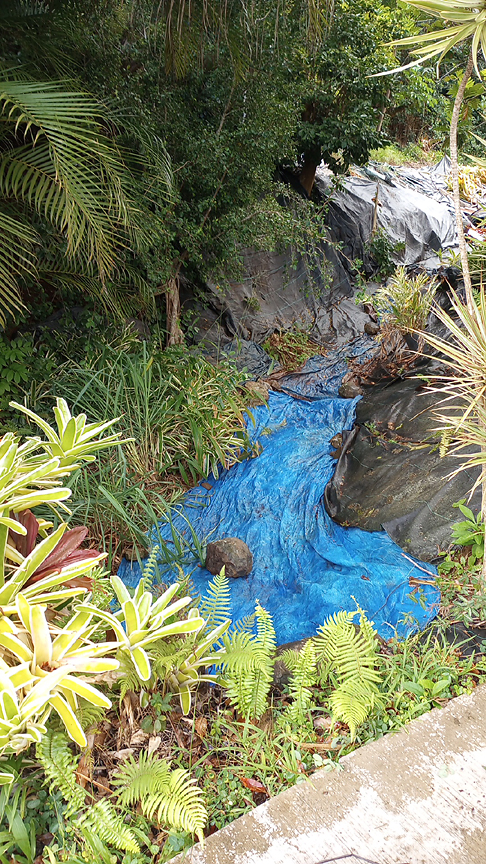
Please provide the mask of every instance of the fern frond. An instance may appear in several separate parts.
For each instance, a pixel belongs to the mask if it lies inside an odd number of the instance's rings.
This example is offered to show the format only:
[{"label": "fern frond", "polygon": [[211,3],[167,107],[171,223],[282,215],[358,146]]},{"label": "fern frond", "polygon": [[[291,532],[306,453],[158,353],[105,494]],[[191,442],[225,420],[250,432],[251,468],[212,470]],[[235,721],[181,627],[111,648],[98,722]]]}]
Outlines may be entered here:
[{"label": "fern frond", "polygon": [[275,632],[271,616],[257,601],[255,612],[257,634],[235,631],[223,637],[224,655],[221,663],[228,697],[242,715],[246,717],[259,718],[267,708],[267,697],[273,678],[273,669],[276,644]]},{"label": "fern frond", "polygon": [[133,833],[126,824],[123,816],[117,813],[112,803],[107,798],[101,798],[78,820],[76,827],[82,834],[86,834],[89,843],[89,835],[97,836],[102,841],[118,850],[135,854],[140,853],[140,847]]},{"label": "fern frond", "polygon": [[261,606],[257,599],[256,604],[255,612],[257,627],[257,639],[263,651],[269,655],[273,655],[276,649],[276,635],[271,614]]},{"label": "fern frond", "polygon": [[73,755],[70,748],[68,736],[63,732],[48,730],[36,747],[36,756],[43,769],[51,790],[59,790],[68,805],[66,812],[66,816],[72,815],[82,809],[85,801],[86,793],[76,781],[76,771],[79,759]]},{"label": "fern frond", "polygon": [[141,752],[137,763],[131,756],[114,773],[111,785],[118,787],[116,793],[121,803],[128,807],[132,807],[139,801],[143,814],[150,819],[156,818],[160,823],[164,823],[172,827],[194,833],[201,839],[204,826],[207,820],[207,813],[202,800],[202,793],[185,769],[170,770],[167,762],[158,758],[153,754]]},{"label": "fern frond", "polygon": [[[375,631],[359,606],[354,612],[341,611],[328,618],[314,639],[317,661],[322,664],[321,682],[330,678],[337,684],[331,698],[331,706],[336,718],[342,720],[349,725],[352,736],[355,737],[357,727],[366,717],[379,698],[377,685],[382,679],[376,668],[378,644]],[[360,628],[356,627],[353,619],[360,614]]]},{"label": "fern frond", "polygon": [[83,730],[86,731],[100,723],[104,718],[106,714],[106,710],[90,703],[85,700],[80,698],[78,703],[78,707],[76,713],[77,718]]},{"label": "fern frond", "polygon": [[231,600],[229,581],[225,574],[225,568],[223,567],[220,573],[215,576],[213,580],[209,583],[207,593],[202,599],[199,606],[200,615],[206,620],[206,625],[205,630],[209,631],[220,625],[230,618]]},{"label": "fern frond", "polygon": [[278,655],[278,660],[282,662],[286,666],[288,670],[292,672],[296,667],[298,662],[299,656],[299,652],[293,649],[287,649]]},{"label": "fern frond", "polygon": [[117,795],[122,805],[130,808],[141,799],[162,789],[166,789],[169,783],[170,771],[168,763],[144,751],[140,751],[138,762],[130,755],[119,768],[113,773],[112,785],[117,788]]},{"label": "fern frond", "polygon": [[202,791],[195,785],[195,781],[185,769],[176,769],[170,773],[169,784],[167,788],[141,801],[142,811],[147,818],[153,818],[156,813],[158,822],[167,824],[177,829],[181,829],[194,834],[201,840],[203,839],[203,830],[207,820],[207,812],[202,799]]},{"label": "fern frond", "polygon": [[252,633],[254,628],[255,622],[255,613],[250,614],[252,615],[247,615],[233,623],[232,627],[230,632],[245,633]]},{"label": "fern frond", "polygon": [[155,545],[152,549],[144,564],[142,574],[142,578],[144,582],[144,587],[149,591],[154,582],[158,573],[158,563],[157,559],[160,549],[159,545]]},{"label": "fern frond", "polygon": [[355,737],[357,728],[363,723],[372,709],[382,701],[379,694],[370,689],[369,685],[353,680],[348,680],[335,689],[330,698],[330,707],[335,719],[343,721],[349,726],[352,738]]},{"label": "fern frond", "polygon": [[289,693],[292,698],[292,702],[285,711],[286,716],[293,722],[299,725],[304,725],[309,716],[309,712],[313,705],[313,693],[312,689],[316,684],[316,651],[313,642],[309,639],[301,652],[284,652],[290,654],[297,654],[297,658],[294,662],[293,674],[289,683]]}]

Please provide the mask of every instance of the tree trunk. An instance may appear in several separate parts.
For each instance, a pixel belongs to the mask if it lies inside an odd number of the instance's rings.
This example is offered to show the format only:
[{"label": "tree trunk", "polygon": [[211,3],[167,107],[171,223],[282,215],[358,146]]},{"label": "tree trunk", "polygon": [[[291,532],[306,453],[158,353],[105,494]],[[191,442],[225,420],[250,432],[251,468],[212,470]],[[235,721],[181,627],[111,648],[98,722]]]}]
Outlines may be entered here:
[{"label": "tree trunk", "polygon": [[461,209],[458,172],[458,127],[465,90],[472,73],[473,65],[473,55],[471,49],[465,71],[457,92],[453,109],[450,127],[450,141],[451,169],[454,203],[458,237],[467,305],[470,312],[474,314],[475,310],[469,266],[466,241],[464,233],[462,213]]},{"label": "tree trunk", "polygon": [[172,346],[184,343],[184,337],[180,327],[179,318],[180,320],[180,304],[179,281],[177,276],[170,279],[166,289],[166,318],[167,340],[167,346]]},{"label": "tree trunk", "polygon": [[[382,110],[380,115],[378,124],[376,129],[377,133],[380,133],[382,129],[385,116],[386,116],[387,108],[389,106],[385,106]],[[391,91],[392,90],[388,89],[385,96],[386,100],[389,100],[391,95]]]},{"label": "tree trunk", "polygon": [[299,181],[301,185],[306,191],[308,196],[310,197],[313,187],[315,179],[316,169],[320,163],[320,159],[313,155],[305,153],[304,156],[304,163],[299,176]]},{"label": "tree trunk", "polygon": [[[481,514],[483,525],[486,525],[486,478],[483,477],[481,491],[482,489],[482,499]],[[482,580],[483,586],[486,586],[486,547],[483,555],[482,570]],[[486,470],[486,452],[482,449],[482,456],[484,460],[483,466],[483,470]]]}]

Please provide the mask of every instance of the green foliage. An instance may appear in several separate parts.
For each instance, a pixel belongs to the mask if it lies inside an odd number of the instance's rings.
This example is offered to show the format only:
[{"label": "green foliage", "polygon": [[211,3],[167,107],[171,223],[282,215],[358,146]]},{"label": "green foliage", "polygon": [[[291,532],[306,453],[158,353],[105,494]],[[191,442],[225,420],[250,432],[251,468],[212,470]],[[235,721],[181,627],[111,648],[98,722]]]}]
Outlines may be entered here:
[{"label": "green foliage", "polygon": [[373,304],[383,323],[388,326],[395,327],[406,333],[424,328],[431,309],[437,285],[435,280],[431,280],[425,272],[414,277],[408,276],[405,267],[399,267],[386,286],[379,289],[373,296]]},{"label": "green foliage", "polygon": [[[96,101],[81,92],[69,91],[61,82],[29,80],[25,73],[19,74],[11,69],[3,72],[0,88],[0,189],[2,233],[4,240],[0,248],[0,288],[1,292],[0,323],[5,324],[5,314],[19,310],[19,278],[28,282],[39,278],[60,284],[72,281],[87,290],[95,291],[100,299],[112,308],[117,306],[106,282],[123,271],[118,248],[125,238],[135,247],[144,233],[136,230],[137,212],[129,191],[130,176],[117,147],[103,131],[107,118]],[[54,233],[41,235],[33,226],[33,213],[39,222],[50,223]],[[41,254],[34,248],[42,246]],[[11,242],[16,233],[16,245]]]},{"label": "green foliage", "polygon": [[[353,612],[339,612],[328,618],[314,639],[317,662],[321,664],[321,680],[325,681],[329,676],[335,687],[329,699],[334,718],[342,720],[350,727],[352,737],[355,736],[357,728],[366,718],[375,705],[379,703],[379,693],[377,685],[381,679],[377,669],[377,644],[376,633],[360,608]],[[355,627],[353,619],[360,614],[360,628]]]},{"label": "green foliage", "polygon": [[459,509],[462,514],[466,517],[464,521],[456,522],[452,528],[452,535],[454,540],[458,545],[465,546],[471,546],[471,566],[474,566],[475,560],[484,558],[484,550],[485,534],[484,525],[480,512],[476,518],[471,510],[465,504],[465,498],[463,500],[452,505]]},{"label": "green foliage", "polygon": [[57,732],[49,729],[36,746],[36,756],[43,769],[47,783],[53,791],[59,790],[67,803],[66,817],[81,810],[85,803],[86,792],[76,781],[76,770],[79,759],[73,755],[69,745],[69,740],[63,732]]},{"label": "green foliage", "polygon": [[264,342],[263,346],[266,352],[273,358],[285,369],[289,371],[293,371],[302,367],[309,358],[323,353],[324,349],[310,338],[307,332],[296,329],[280,333],[275,333]]},{"label": "green foliage", "polygon": [[242,716],[250,718],[259,718],[267,709],[267,699],[273,676],[273,667],[276,644],[274,627],[269,613],[257,601],[255,609],[256,634],[235,630],[231,634],[223,636],[224,653],[221,664],[227,695]]},{"label": "green foliage", "polygon": [[199,604],[199,611],[201,615],[206,621],[206,631],[218,626],[229,619],[231,606],[231,598],[229,584],[229,579],[225,575],[225,568],[223,567],[220,573],[215,576],[208,584],[207,594],[202,598]]},{"label": "green foliage", "polygon": [[[104,536],[107,547],[121,551],[134,546],[143,556],[147,547],[147,525],[166,519],[173,529],[173,547],[181,563],[204,557],[204,552],[189,524],[184,536],[173,528],[168,505],[186,488],[213,471],[217,476],[222,466],[227,467],[253,451],[244,423],[245,396],[240,387],[245,378],[229,361],[215,367],[201,356],[194,356],[180,347],[163,351],[158,341],[151,347],[146,342],[136,345],[105,347],[86,366],[80,363],[67,363],[60,371],[53,389],[62,393],[93,419],[120,416],[119,427],[133,441],[72,478],[71,485],[76,500],[74,521],[90,526],[91,534]],[[162,538],[158,538],[161,562],[171,566],[175,562]]]},{"label": "green foliage", "polygon": [[394,144],[389,144],[376,150],[371,151],[370,156],[372,160],[394,166],[400,166],[417,163],[421,165],[426,164],[436,164],[443,155],[438,149],[425,149],[417,143],[412,142],[403,147]]},{"label": "green foliage", "polygon": [[237,390],[244,377],[229,363],[222,363],[215,367],[201,356],[193,356],[180,347],[161,352],[159,345],[152,352],[144,341],[138,352],[121,352],[105,347],[91,365],[91,369],[68,365],[61,375],[57,386],[80,408],[86,410],[93,419],[121,416],[120,426],[133,441],[126,449],[127,458],[135,476],[144,477],[149,473],[159,478],[177,470],[187,482],[194,482],[212,472],[218,477],[219,466],[227,467],[237,460],[242,448],[251,449],[243,422],[243,399]]},{"label": "green foliage", "polygon": [[[315,644],[309,639],[301,652],[285,652],[280,659],[291,669],[292,673],[289,685],[289,695],[293,700],[284,713],[284,718],[299,727],[309,724],[310,711],[314,705],[314,697],[313,690],[317,682],[317,665]],[[297,655],[292,658],[291,653]]]},{"label": "green foliage", "polygon": [[393,258],[400,253],[404,251],[405,244],[400,242],[394,243],[391,241],[384,229],[377,229],[372,235],[368,243],[365,244],[364,249],[365,253],[370,257],[375,269],[376,277],[385,280],[394,272],[395,266]]},{"label": "green foliage", "polygon": [[113,784],[117,789],[117,795],[121,804],[129,808],[139,803],[143,812],[147,817],[196,834],[202,840],[204,826],[207,820],[207,814],[203,804],[200,791],[187,771],[180,769],[170,771],[167,763],[152,754],[141,752],[137,763],[131,756],[114,772]]},{"label": "green foliage", "polygon": [[88,811],[77,820],[77,828],[83,838],[92,845],[93,838],[97,838],[103,842],[119,850],[137,854],[141,850],[133,832],[125,823],[125,814],[118,813],[110,800],[103,798],[91,805]]}]

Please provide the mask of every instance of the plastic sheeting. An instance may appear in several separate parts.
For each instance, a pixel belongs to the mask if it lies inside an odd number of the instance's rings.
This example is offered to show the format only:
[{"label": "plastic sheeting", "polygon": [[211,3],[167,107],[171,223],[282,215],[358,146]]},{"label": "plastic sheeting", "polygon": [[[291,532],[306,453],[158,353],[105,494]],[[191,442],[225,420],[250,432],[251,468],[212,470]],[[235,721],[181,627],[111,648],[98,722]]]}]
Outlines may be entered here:
[{"label": "plastic sheeting", "polygon": [[[418,626],[422,627],[435,616],[439,597],[438,591],[430,585],[421,586],[423,605],[419,602],[419,589],[410,587],[409,576],[428,579],[404,554],[385,532],[368,532],[335,524],[327,514],[323,501],[324,490],[337,462],[331,455],[330,439],[336,434],[353,426],[356,400],[341,399],[335,395],[345,364],[342,354],[328,360],[314,358],[307,364],[305,375],[286,382],[300,398],[283,393],[271,393],[268,406],[258,406],[248,424],[253,438],[264,448],[258,458],[249,459],[223,472],[218,480],[213,477],[188,493],[178,515],[175,510],[173,524],[181,534],[189,535],[186,518],[190,521],[200,540],[212,540],[235,535],[248,543],[255,559],[250,577],[231,580],[232,620],[253,613],[256,598],[272,613],[279,644],[311,636],[329,615],[341,609],[354,609],[354,599],[364,608],[382,636],[388,638],[396,632],[403,636]],[[198,593],[205,593],[210,573],[194,563],[186,566]],[[123,561],[119,573],[127,584],[136,584],[141,576],[138,564]],[[171,544],[171,528],[161,525],[161,535]],[[178,574],[166,573],[163,580],[172,581]],[[365,351],[365,344],[355,349]]]},{"label": "plastic sheeting", "polygon": [[[402,548],[425,560],[433,560],[441,550],[447,550],[451,544],[452,524],[464,518],[452,504],[468,495],[479,473],[479,468],[463,472],[451,479],[447,477],[458,467],[458,460],[452,456],[441,457],[430,411],[437,401],[437,395],[426,392],[417,377],[369,388],[357,408],[357,434],[343,450],[334,475],[326,490],[327,510],[338,522],[371,530],[383,527]],[[480,492],[479,488],[470,504],[474,512],[480,511]]]},{"label": "plastic sheeting", "polygon": [[339,188],[332,190],[332,177],[327,170],[318,167],[316,175],[316,186],[329,201],[328,221],[333,239],[342,242],[345,255],[352,260],[359,258],[367,264],[366,244],[371,240],[375,216],[377,227],[383,229],[392,244],[404,243],[405,251],[396,255],[397,263],[408,265],[419,264],[436,269],[440,263],[436,253],[440,250],[455,249],[457,244],[453,202],[445,190],[445,181],[442,174],[403,168],[392,174],[370,168],[361,171],[365,176],[346,177]]}]

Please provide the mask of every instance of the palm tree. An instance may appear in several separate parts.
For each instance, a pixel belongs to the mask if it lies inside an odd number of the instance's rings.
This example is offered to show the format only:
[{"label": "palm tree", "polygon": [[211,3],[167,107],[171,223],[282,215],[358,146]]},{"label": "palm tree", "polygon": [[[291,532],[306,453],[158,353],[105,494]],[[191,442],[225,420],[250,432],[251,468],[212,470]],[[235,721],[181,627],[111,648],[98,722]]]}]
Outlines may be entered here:
[{"label": "palm tree", "polygon": [[[134,290],[133,280],[121,263],[123,250],[128,247],[137,248],[142,232],[137,230],[139,213],[132,202],[130,186],[131,177],[114,142],[106,133],[108,123],[99,105],[87,94],[69,89],[63,82],[36,81],[6,70],[0,78],[0,324],[5,326],[6,317],[22,307],[21,283],[42,277],[61,284],[75,284],[96,296],[109,307],[123,306],[123,294]],[[54,230],[54,239],[35,224],[49,223]],[[143,279],[135,277],[135,288],[144,289]]]}]

